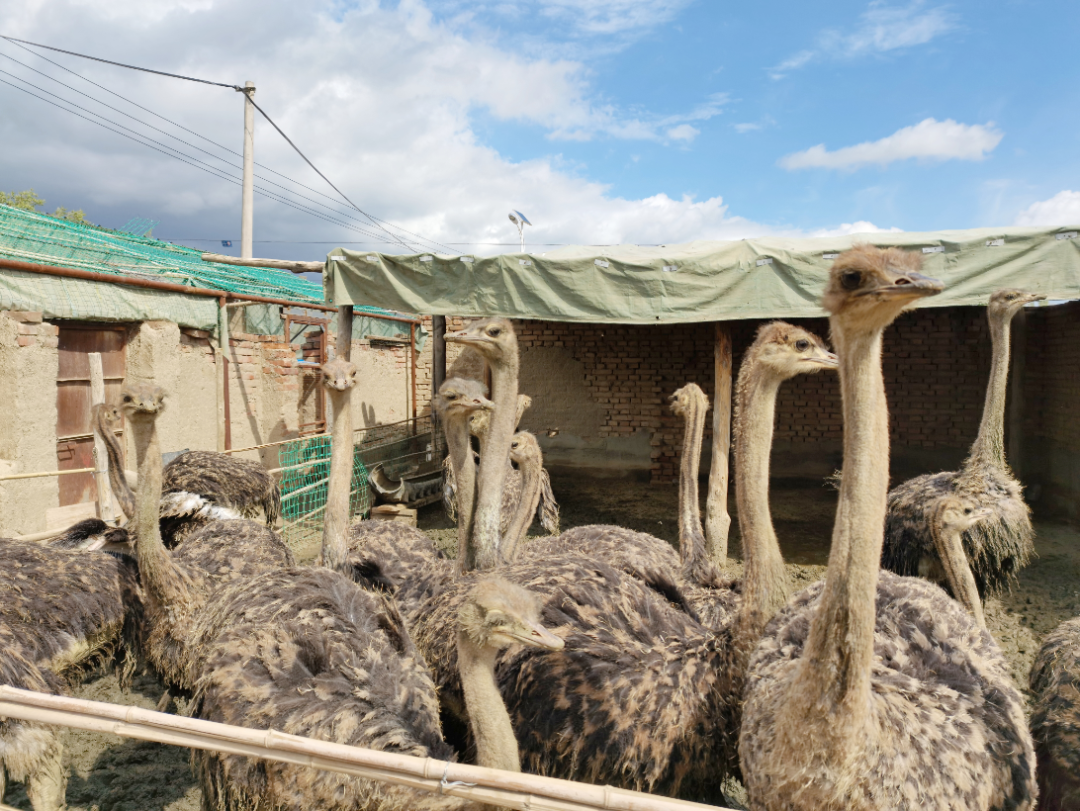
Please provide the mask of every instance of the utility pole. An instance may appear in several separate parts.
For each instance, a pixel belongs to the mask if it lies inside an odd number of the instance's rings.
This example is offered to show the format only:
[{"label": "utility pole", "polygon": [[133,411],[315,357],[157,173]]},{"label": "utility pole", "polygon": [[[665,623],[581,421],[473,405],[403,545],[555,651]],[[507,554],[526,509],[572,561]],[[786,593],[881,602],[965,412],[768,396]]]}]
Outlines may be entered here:
[{"label": "utility pole", "polygon": [[242,189],[241,258],[253,258],[253,202],[254,132],[255,110],[252,100],[255,90],[254,82],[247,80],[243,91],[245,96],[244,111],[243,170]]}]

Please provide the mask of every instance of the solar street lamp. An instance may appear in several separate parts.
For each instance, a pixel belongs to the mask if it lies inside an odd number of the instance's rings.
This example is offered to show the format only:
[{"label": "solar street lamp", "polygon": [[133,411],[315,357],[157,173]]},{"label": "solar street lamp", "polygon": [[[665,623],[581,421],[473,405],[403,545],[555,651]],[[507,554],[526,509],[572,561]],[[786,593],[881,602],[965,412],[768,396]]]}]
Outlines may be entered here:
[{"label": "solar street lamp", "polygon": [[525,225],[531,225],[531,222],[519,211],[515,210],[511,210],[508,216],[511,222],[517,226],[519,233],[521,252],[524,253],[524,244],[523,229]]}]

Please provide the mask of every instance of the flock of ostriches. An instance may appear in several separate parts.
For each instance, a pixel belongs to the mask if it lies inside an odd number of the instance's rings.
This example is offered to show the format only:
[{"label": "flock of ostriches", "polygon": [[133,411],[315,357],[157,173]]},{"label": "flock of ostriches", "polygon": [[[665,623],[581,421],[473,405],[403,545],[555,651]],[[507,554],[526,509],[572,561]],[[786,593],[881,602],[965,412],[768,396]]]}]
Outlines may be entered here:
[{"label": "flock of ostriches", "polygon": [[[123,681],[143,658],[199,718],[371,748],[630,788],[721,805],[724,780],[740,778],[752,809],[807,811],[1080,808],[1080,618],[1065,623],[1047,639],[1030,678],[1036,701],[1030,724],[1004,658],[984,623],[981,599],[1006,585],[1032,554],[1031,518],[1002,452],[1010,319],[1036,296],[1012,289],[994,293],[988,311],[995,353],[980,431],[962,470],[919,477],[889,491],[888,413],[881,364],[883,332],[899,314],[944,287],[921,273],[918,255],[863,246],[844,253],[834,262],[823,297],[836,354],[806,330],[776,321],[761,328],[741,367],[735,393],[735,486],[744,558],[742,579],[733,580],[706,553],[698,505],[698,465],[707,399],[693,383],[673,394],[673,408],[685,418],[678,551],[655,537],[614,526],[587,526],[523,544],[546,482],[536,438],[516,430],[518,353],[514,330],[506,319],[483,319],[445,338],[486,361],[492,388],[452,372],[435,399],[447,436],[455,480],[459,544],[456,561],[439,553],[425,533],[399,523],[349,520],[354,365],[340,358],[323,365],[323,380],[333,406],[331,459],[322,553],[319,565],[299,566],[272,528],[281,504],[275,487],[257,466],[211,453],[187,453],[162,470],[158,432],[167,394],[151,383],[127,383],[119,406],[97,410],[96,427],[110,444],[111,482],[126,515],[135,555],[108,554],[83,527],[51,544],[0,541],[0,683],[58,693],[103,664],[115,664]],[[792,595],[769,509],[769,460],[778,387],[796,374],[838,369],[844,416],[843,469],[826,579]],[[283,763],[200,751],[192,757],[206,809],[443,809],[472,807],[459,799]],[[57,729],[0,718],[0,780],[25,781],[35,811],[63,808],[65,782]],[[125,482],[111,425],[124,413],[137,448],[138,478],[134,494]],[[474,462],[469,425],[475,415],[487,417],[479,466]],[[515,471],[514,499],[503,498],[508,469]]]}]

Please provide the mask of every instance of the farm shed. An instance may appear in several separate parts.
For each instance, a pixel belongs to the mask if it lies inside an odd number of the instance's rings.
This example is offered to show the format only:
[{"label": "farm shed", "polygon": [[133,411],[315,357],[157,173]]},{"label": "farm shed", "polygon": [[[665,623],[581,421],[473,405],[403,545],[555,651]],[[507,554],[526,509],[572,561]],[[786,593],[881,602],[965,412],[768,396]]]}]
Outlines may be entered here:
[{"label": "farm shed", "polygon": [[[202,262],[198,252],[143,236],[81,225],[0,205],[0,537],[36,534],[90,514],[97,490],[92,473],[55,474],[94,467],[90,404],[90,352],[101,353],[106,396],[115,398],[124,377],[151,378],[169,393],[167,417],[162,420],[162,450],[247,448],[320,433],[325,427],[325,406],[315,371],[333,345],[337,311],[323,304],[321,286],[288,272],[232,267]],[[353,355],[369,383],[354,401],[356,426],[364,430],[411,420],[411,431],[426,403],[415,402],[417,364],[409,336],[422,348],[423,332],[416,317],[359,307],[355,317]],[[278,469],[280,444],[244,454]],[[229,337],[224,353],[220,341],[223,331]],[[54,474],[36,478],[10,478],[41,473]]]},{"label": "farm shed", "polygon": [[[817,302],[834,255],[859,242],[922,251],[925,272],[946,282],[946,291],[897,321],[886,338],[884,368],[890,397],[893,477],[897,481],[920,472],[956,468],[977,432],[990,362],[990,344],[984,304],[994,290],[1011,285],[1046,294],[1057,306],[1030,308],[1014,321],[1008,451],[1036,511],[1074,516],[1080,490],[1080,440],[1074,412],[1080,380],[1080,303],[1065,303],[1080,299],[1080,240],[1075,229],[1006,228],[920,233],[884,233],[812,239],[771,238],[652,247],[572,247],[541,253],[490,257],[425,255],[399,256],[335,249],[326,261],[326,299],[338,305],[375,305],[427,314],[502,315],[515,319],[521,348],[521,390],[535,398],[521,425],[537,433],[549,464],[669,482],[677,478],[681,424],[668,409],[668,395],[691,380],[723,402],[731,384],[727,371],[736,369],[759,324],[772,319],[792,320],[827,338],[828,326]],[[835,376],[821,374],[794,378],[781,388],[773,457],[773,477],[821,479],[840,467],[841,435],[839,388]],[[730,417],[721,409],[717,425],[723,430]]]}]

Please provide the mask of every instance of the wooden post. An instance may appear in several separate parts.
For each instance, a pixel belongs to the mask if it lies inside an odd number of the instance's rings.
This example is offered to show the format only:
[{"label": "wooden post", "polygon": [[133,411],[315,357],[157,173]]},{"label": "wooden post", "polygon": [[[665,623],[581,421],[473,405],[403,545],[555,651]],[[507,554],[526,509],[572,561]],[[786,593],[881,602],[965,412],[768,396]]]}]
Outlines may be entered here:
[{"label": "wooden post", "polygon": [[1014,316],[1011,326],[1011,355],[1009,387],[1007,457],[1009,465],[1019,479],[1023,480],[1023,433],[1024,411],[1024,380],[1026,369],[1027,318],[1026,309],[1022,309]]},{"label": "wooden post", "polygon": [[351,356],[351,349],[353,325],[353,305],[343,305],[338,308],[338,332],[336,340],[336,357],[346,360],[350,360]]},{"label": "wooden post", "polygon": [[254,82],[247,81],[243,90],[245,96],[244,111],[243,163],[242,182],[241,257],[247,259],[253,258],[253,212],[254,136],[255,110],[251,100],[255,92]]},{"label": "wooden post", "polygon": [[[114,519],[111,494],[107,469],[107,453],[105,443],[100,435],[94,430],[94,472],[97,494],[98,517],[108,523]],[[90,370],[90,390],[91,414],[94,406],[105,403],[105,389],[101,354],[96,352],[88,354]]]},{"label": "wooden post", "polygon": [[730,329],[726,323],[716,322],[715,327],[714,364],[715,374],[715,393],[713,405],[713,432],[711,461],[706,508],[705,534],[708,555],[719,565],[723,565],[727,558],[728,542],[731,518],[728,512],[729,453],[731,441],[732,349]]},{"label": "wooden post", "polygon": [[229,361],[228,357],[230,349],[227,302],[222,296],[219,300],[219,332],[220,354],[222,362],[221,376],[223,391],[223,450],[231,450],[231,414],[229,372]]},{"label": "wooden post", "polygon": [[432,395],[436,394],[446,378],[446,346],[445,342],[446,322],[446,317],[441,315],[435,315],[432,320],[433,343],[432,345],[433,361],[432,382],[433,388]]}]

